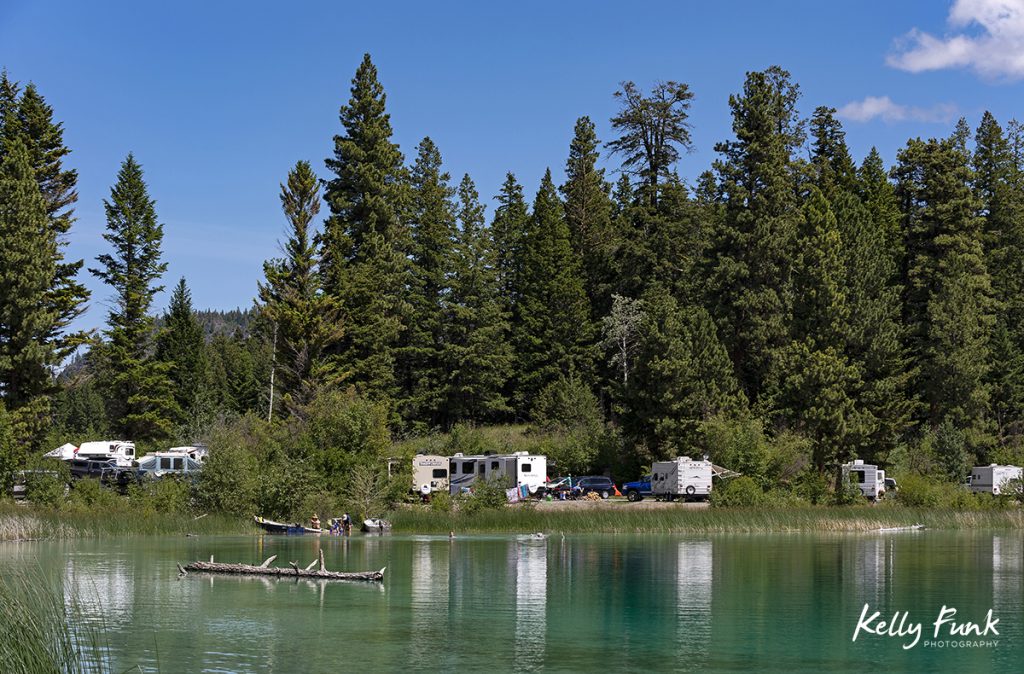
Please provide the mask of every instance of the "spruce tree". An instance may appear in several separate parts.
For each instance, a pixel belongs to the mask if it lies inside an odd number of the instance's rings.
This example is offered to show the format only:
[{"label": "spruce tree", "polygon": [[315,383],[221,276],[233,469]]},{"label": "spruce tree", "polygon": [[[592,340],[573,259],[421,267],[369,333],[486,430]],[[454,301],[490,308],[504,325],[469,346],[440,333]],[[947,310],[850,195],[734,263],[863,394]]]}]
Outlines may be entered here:
[{"label": "spruce tree", "polygon": [[796,177],[802,171],[794,158],[794,150],[803,143],[803,128],[795,109],[800,92],[786,71],[774,66],[765,71],[748,73],[742,94],[730,96],[735,140],[719,143],[715,149],[723,155],[715,164],[722,193],[726,196],[720,229],[714,235],[714,247],[710,254],[710,298],[721,336],[736,368],[741,387],[753,403],[758,398],[773,366],[773,351],[787,344],[792,310],[792,272],[793,248],[801,218]]},{"label": "spruce tree", "polygon": [[445,372],[442,357],[445,340],[444,306],[449,292],[454,263],[453,256],[457,230],[452,199],[455,191],[449,185],[450,175],[443,171],[440,151],[429,137],[423,139],[417,149],[417,156],[410,175],[412,253],[410,263],[410,310],[409,327],[404,336],[400,360],[405,382],[402,414],[409,420],[424,422],[429,426],[439,424],[443,412]]},{"label": "spruce tree", "polygon": [[586,287],[596,322],[611,309],[612,257],[616,241],[611,228],[612,206],[609,196],[610,187],[604,177],[604,170],[597,168],[598,142],[593,122],[586,116],[577,120],[566,166],[566,181],[560,189],[565,201],[565,216],[573,249],[581,261]]},{"label": "spruce tree", "polygon": [[1024,382],[1020,379],[1024,364],[1024,193],[1020,170],[1015,163],[1009,140],[994,117],[986,111],[976,132],[973,159],[974,189],[983,223],[986,264],[991,276],[993,298],[996,303],[995,325],[992,337],[992,361],[988,379],[992,396],[992,409],[999,441],[1003,444],[1017,441],[1024,430]]},{"label": "spruce tree", "polygon": [[543,178],[535,200],[530,224],[523,239],[516,294],[518,300],[514,320],[519,330],[516,336],[517,383],[516,402],[520,412],[529,409],[530,403],[543,388],[555,382],[560,375],[567,377],[574,372],[588,382],[592,374],[594,338],[579,259],[573,253],[563,207],[548,169]]},{"label": "spruce tree", "polygon": [[916,385],[926,406],[923,419],[933,431],[946,422],[965,435],[969,447],[977,453],[991,441],[990,395],[988,381],[990,366],[989,338],[994,322],[991,283],[984,257],[982,222],[977,216],[979,206],[971,187],[973,177],[963,124],[950,139],[912,140],[899,155],[899,163],[894,172],[898,179],[897,196],[902,201],[907,244],[905,311],[909,326],[909,347],[919,369]]},{"label": "spruce tree", "polygon": [[11,415],[16,440],[19,444],[37,446],[49,404],[47,395],[54,390],[50,369],[59,364],[66,354],[54,341],[60,318],[50,301],[56,269],[57,242],[48,220],[45,203],[32,170],[27,149],[20,139],[8,140],[0,166],[0,392]]},{"label": "spruce tree", "polygon": [[155,358],[152,352],[153,320],[149,313],[154,295],[164,289],[157,283],[166,270],[166,263],[161,262],[162,224],[158,223],[153,200],[149,196],[142,169],[130,153],[121,166],[109,200],[104,200],[108,230],[103,237],[114,251],[97,256],[98,267],[89,269],[91,273],[111,287],[114,294],[104,335],[107,341],[95,348],[94,359],[108,397],[108,414],[112,429],[127,439],[141,441],[164,439],[170,435],[173,421],[179,415],[169,374],[172,366]]},{"label": "spruce tree", "polygon": [[408,317],[405,278],[410,244],[405,219],[407,215],[407,187],[402,155],[397,145],[391,142],[392,130],[389,116],[385,111],[386,98],[370,56],[366,54],[353,79],[349,103],[341,106],[339,116],[345,134],[335,136],[334,156],[325,162],[334,175],[326,184],[325,198],[330,210],[321,239],[321,270],[325,292],[342,303],[346,332],[338,345],[342,366],[351,372],[350,381],[373,396],[393,397],[398,393],[396,375],[396,350]]},{"label": "spruce tree", "polygon": [[486,422],[500,419],[510,411],[504,389],[512,368],[512,350],[509,341],[509,316],[499,288],[496,252],[491,230],[484,226],[484,208],[481,204],[473,181],[466,174],[459,185],[457,196],[457,217],[460,225],[455,246],[451,290],[445,301],[445,336],[442,365],[446,374],[444,414],[443,425],[464,421]]},{"label": "spruce tree", "polygon": [[163,319],[163,324],[156,341],[156,359],[170,366],[169,375],[175,401],[184,421],[195,413],[201,401],[207,370],[204,334],[193,312],[191,294],[183,277],[172,292],[167,311]]},{"label": "spruce tree", "polygon": [[744,405],[727,353],[718,338],[714,322],[705,309],[695,306],[681,306],[666,289],[656,285],[648,289],[640,301],[640,318],[637,328],[635,366],[620,392],[623,404],[622,423],[627,436],[634,442],[636,470],[651,461],[692,453],[694,447],[699,446],[703,422],[717,415],[738,413]]},{"label": "spruce tree", "polygon": [[308,161],[298,161],[288,174],[285,184],[280,185],[280,202],[288,222],[287,237],[282,248],[285,257],[264,262],[265,282],[258,284],[260,309],[270,326],[275,372],[275,389],[281,393],[281,408],[300,414],[319,390],[339,380],[340,374],[331,352],[343,333],[340,305],[337,299],[323,291],[318,256],[312,222],[320,209],[319,182]]},{"label": "spruce tree", "polygon": [[521,262],[523,243],[529,224],[529,214],[522,187],[512,173],[507,173],[506,178],[496,198],[498,202],[491,228],[495,247],[496,267],[500,292],[507,302],[507,308],[510,312],[514,311],[518,298],[516,294],[519,283],[518,277],[520,270],[517,265]]}]

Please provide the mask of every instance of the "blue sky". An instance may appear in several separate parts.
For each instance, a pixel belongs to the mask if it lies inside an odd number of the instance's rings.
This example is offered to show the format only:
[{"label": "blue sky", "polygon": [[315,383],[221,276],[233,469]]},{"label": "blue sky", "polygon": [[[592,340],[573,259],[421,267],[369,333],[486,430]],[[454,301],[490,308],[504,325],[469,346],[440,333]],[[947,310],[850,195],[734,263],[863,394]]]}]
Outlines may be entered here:
[{"label": "blue sky", "polygon": [[[961,114],[975,127],[982,111],[990,109],[1000,121],[1021,117],[1021,79],[1024,75],[1024,0],[959,0],[955,2],[803,1],[645,2],[638,10],[623,2],[479,2],[299,3],[219,2],[127,3],[6,0],[0,4],[0,62],[15,80],[34,81],[65,125],[71,165],[80,170],[78,220],[71,237],[70,255],[91,261],[104,250],[102,202],[125,155],[131,150],[142,164],[165,231],[166,286],[185,275],[198,308],[250,306],[265,258],[276,256],[284,225],[277,196],[279,183],[297,159],[309,159],[322,177],[352,76],[364,52],[371,52],[386,91],[396,137],[408,159],[424,134],[434,138],[455,181],[468,171],[489,204],[507,171],[515,171],[531,199],[546,166],[560,179],[575,118],[589,114],[606,141],[618,82],[629,79],[645,90],[657,79],[687,82],[695,94],[691,112],[695,149],[677,167],[686,180],[694,178],[714,160],[713,144],[730,136],[728,96],[741,88],[745,72],[779,64],[801,85],[803,114],[822,104],[841,109],[851,147],[858,160],[875,144],[889,163],[909,136],[945,136]],[[82,326],[100,327],[109,292],[89,276],[95,298]]]}]

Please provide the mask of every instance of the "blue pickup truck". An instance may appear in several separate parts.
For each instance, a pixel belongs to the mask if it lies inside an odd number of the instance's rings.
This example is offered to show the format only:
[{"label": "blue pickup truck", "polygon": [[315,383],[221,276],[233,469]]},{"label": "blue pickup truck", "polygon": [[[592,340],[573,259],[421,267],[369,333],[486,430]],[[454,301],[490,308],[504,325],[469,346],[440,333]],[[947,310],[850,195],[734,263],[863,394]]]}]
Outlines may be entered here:
[{"label": "blue pickup truck", "polygon": [[644,497],[652,495],[651,484],[651,475],[645,475],[640,480],[632,482],[625,483],[622,490],[625,494],[628,500],[632,502],[641,501]]}]

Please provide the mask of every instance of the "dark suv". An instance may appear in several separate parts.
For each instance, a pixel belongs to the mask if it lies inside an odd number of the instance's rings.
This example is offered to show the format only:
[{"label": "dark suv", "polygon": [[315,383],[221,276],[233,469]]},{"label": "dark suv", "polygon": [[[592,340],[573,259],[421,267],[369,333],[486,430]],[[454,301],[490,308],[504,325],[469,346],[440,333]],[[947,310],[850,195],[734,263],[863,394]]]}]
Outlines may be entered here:
[{"label": "dark suv", "polygon": [[574,481],[574,491],[581,496],[591,492],[595,492],[599,494],[602,499],[606,499],[615,492],[615,488],[614,484],[610,478],[601,476],[587,476]]},{"label": "dark suv", "polygon": [[74,478],[90,477],[97,478],[101,478],[109,471],[117,468],[115,459],[106,459],[102,460],[92,459],[73,459],[68,462],[71,475]]}]

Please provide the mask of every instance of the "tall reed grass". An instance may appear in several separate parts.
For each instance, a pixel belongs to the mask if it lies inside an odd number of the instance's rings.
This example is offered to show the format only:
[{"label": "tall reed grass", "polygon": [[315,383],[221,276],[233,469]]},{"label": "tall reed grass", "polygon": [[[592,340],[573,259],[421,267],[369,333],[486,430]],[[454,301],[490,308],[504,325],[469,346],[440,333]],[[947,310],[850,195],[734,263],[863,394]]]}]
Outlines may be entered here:
[{"label": "tall reed grass", "polygon": [[109,511],[99,508],[93,511],[63,511],[10,504],[0,504],[0,541],[47,539],[93,538],[105,536],[242,534],[256,532],[255,526],[251,521],[241,518],[217,514],[197,518],[188,514],[158,513],[135,513],[123,510]]},{"label": "tall reed grass", "polygon": [[475,513],[439,512],[423,508],[400,509],[391,515],[394,532],[415,533],[446,533],[450,531],[472,533],[576,532],[581,533],[747,533],[770,532],[853,532],[922,524],[931,529],[1024,529],[1024,510],[966,511],[947,509],[925,509],[879,506],[781,508],[777,509],[696,509],[686,508],[630,509],[628,505],[617,508],[594,507],[580,503],[578,508],[548,509],[541,507],[514,507],[479,511]]},{"label": "tall reed grass", "polygon": [[6,674],[67,673],[106,672],[111,670],[103,630],[84,618],[77,596],[66,595],[60,583],[46,577],[41,571],[22,572],[6,573],[0,578],[0,670]]}]

